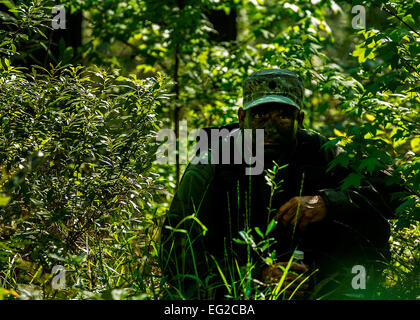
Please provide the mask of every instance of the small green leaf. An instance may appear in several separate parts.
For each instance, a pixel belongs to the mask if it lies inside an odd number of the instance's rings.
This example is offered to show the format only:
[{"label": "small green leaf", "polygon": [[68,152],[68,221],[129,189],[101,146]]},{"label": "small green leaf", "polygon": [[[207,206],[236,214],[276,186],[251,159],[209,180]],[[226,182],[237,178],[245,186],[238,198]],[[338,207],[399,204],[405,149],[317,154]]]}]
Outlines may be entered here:
[{"label": "small green leaf", "polygon": [[274,228],[277,224],[277,221],[273,219],[272,219],[269,224],[266,231],[265,235],[267,236]]},{"label": "small green leaf", "polygon": [[416,137],[414,138],[410,141],[410,145],[413,152],[415,153],[419,153],[420,151],[420,138]]},{"label": "small green leaf", "polygon": [[351,186],[358,187],[360,186],[360,182],[363,177],[364,179],[364,176],[360,174],[356,173],[351,173],[345,178],[341,187],[342,190],[345,190],[351,187]]},{"label": "small green leaf", "polygon": [[415,24],[415,22],[411,14],[408,15],[403,17],[402,19],[405,23],[413,25]]},{"label": "small green leaf", "polygon": [[262,232],[259,227],[255,227],[255,230],[258,235],[262,238],[264,238],[264,234]]},{"label": "small green leaf", "polygon": [[11,198],[10,196],[0,196],[0,206],[6,206],[9,202]]},{"label": "small green leaf", "polygon": [[368,172],[369,173],[371,174],[374,171],[376,167],[381,165],[381,163],[375,158],[370,157],[361,161],[361,163],[359,167],[359,170],[364,170],[362,169],[366,168]]},{"label": "small green leaf", "polygon": [[327,172],[331,171],[332,169],[338,165],[340,165],[346,168],[348,167],[349,163],[349,157],[347,153],[341,153],[330,162],[329,166],[326,171]]},{"label": "small green leaf", "polygon": [[240,236],[241,236],[246,243],[246,244],[251,246],[252,248],[256,248],[257,246],[256,244],[250,235],[249,235],[244,231],[239,231]]}]

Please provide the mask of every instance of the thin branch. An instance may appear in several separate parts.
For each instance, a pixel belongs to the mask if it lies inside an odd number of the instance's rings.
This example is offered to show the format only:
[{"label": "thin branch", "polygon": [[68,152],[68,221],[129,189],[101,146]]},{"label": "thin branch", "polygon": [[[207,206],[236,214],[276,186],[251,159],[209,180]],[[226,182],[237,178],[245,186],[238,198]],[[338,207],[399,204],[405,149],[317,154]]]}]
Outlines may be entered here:
[{"label": "thin branch", "polygon": [[[405,25],[418,36],[420,37],[420,34],[411,26],[400,18],[397,14],[393,12],[388,8],[384,5],[381,9],[386,12],[392,16],[396,18]],[[379,8],[376,4],[375,6]]]}]

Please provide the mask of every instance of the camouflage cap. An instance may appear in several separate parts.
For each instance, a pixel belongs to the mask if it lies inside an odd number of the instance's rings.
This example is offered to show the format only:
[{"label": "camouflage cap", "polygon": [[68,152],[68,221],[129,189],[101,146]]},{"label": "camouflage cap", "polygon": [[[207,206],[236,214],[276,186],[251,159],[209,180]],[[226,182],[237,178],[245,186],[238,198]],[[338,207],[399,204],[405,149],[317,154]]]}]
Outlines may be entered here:
[{"label": "camouflage cap", "polygon": [[288,104],[294,106],[300,111],[302,104],[304,87],[301,78],[295,73],[289,70],[281,69],[265,69],[256,72],[249,76],[245,81],[243,87],[243,92],[244,96],[243,103],[243,109],[245,110],[261,104],[273,102],[275,103]]}]

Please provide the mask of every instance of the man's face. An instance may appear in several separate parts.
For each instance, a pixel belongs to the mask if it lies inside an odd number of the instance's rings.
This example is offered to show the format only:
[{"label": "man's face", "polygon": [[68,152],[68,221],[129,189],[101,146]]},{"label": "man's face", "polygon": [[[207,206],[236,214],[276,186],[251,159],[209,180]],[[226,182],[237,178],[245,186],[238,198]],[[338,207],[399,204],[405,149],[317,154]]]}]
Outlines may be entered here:
[{"label": "man's face", "polygon": [[285,148],[289,149],[294,142],[298,126],[303,119],[303,113],[299,114],[299,112],[295,107],[284,104],[268,103],[266,104],[259,105],[245,111],[241,109],[238,112],[240,127],[244,129],[264,129],[264,148],[267,152],[271,149],[276,150],[280,150]]}]

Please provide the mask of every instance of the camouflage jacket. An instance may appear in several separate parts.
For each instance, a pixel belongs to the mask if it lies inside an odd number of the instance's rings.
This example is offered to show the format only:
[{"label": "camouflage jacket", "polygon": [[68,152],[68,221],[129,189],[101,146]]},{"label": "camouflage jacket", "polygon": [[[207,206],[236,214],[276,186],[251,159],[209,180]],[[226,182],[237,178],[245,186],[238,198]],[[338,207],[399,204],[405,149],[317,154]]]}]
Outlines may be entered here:
[{"label": "camouflage jacket", "polygon": [[[376,174],[361,182],[360,187],[341,190],[342,181],[351,171],[339,165],[327,172],[328,164],[343,150],[339,148],[321,148],[327,139],[314,132],[302,129],[297,132],[297,145],[286,166],[278,172],[275,181],[282,186],[271,197],[271,190],[263,174],[246,176],[243,165],[190,164],[185,171],[177,191],[174,197],[161,234],[161,268],[168,281],[188,298],[209,298],[200,294],[200,288],[207,292],[214,292],[209,287],[217,283],[229,282],[238,275],[238,268],[250,263],[255,265],[252,276],[258,278],[264,263],[261,256],[271,255],[274,261],[287,261],[296,247],[305,252],[305,264],[316,271],[313,283],[320,283],[329,276],[338,274],[350,276],[354,265],[379,266],[375,262],[387,260],[389,253],[388,241],[390,233],[388,219],[392,218],[397,203],[390,201],[389,195],[395,191],[392,186],[385,186],[386,173]],[[273,214],[269,215],[269,206],[275,210],[294,196],[321,195],[326,204],[327,214],[325,219],[312,225],[304,232],[283,227],[279,222],[264,240],[258,233],[264,233]]]}]

